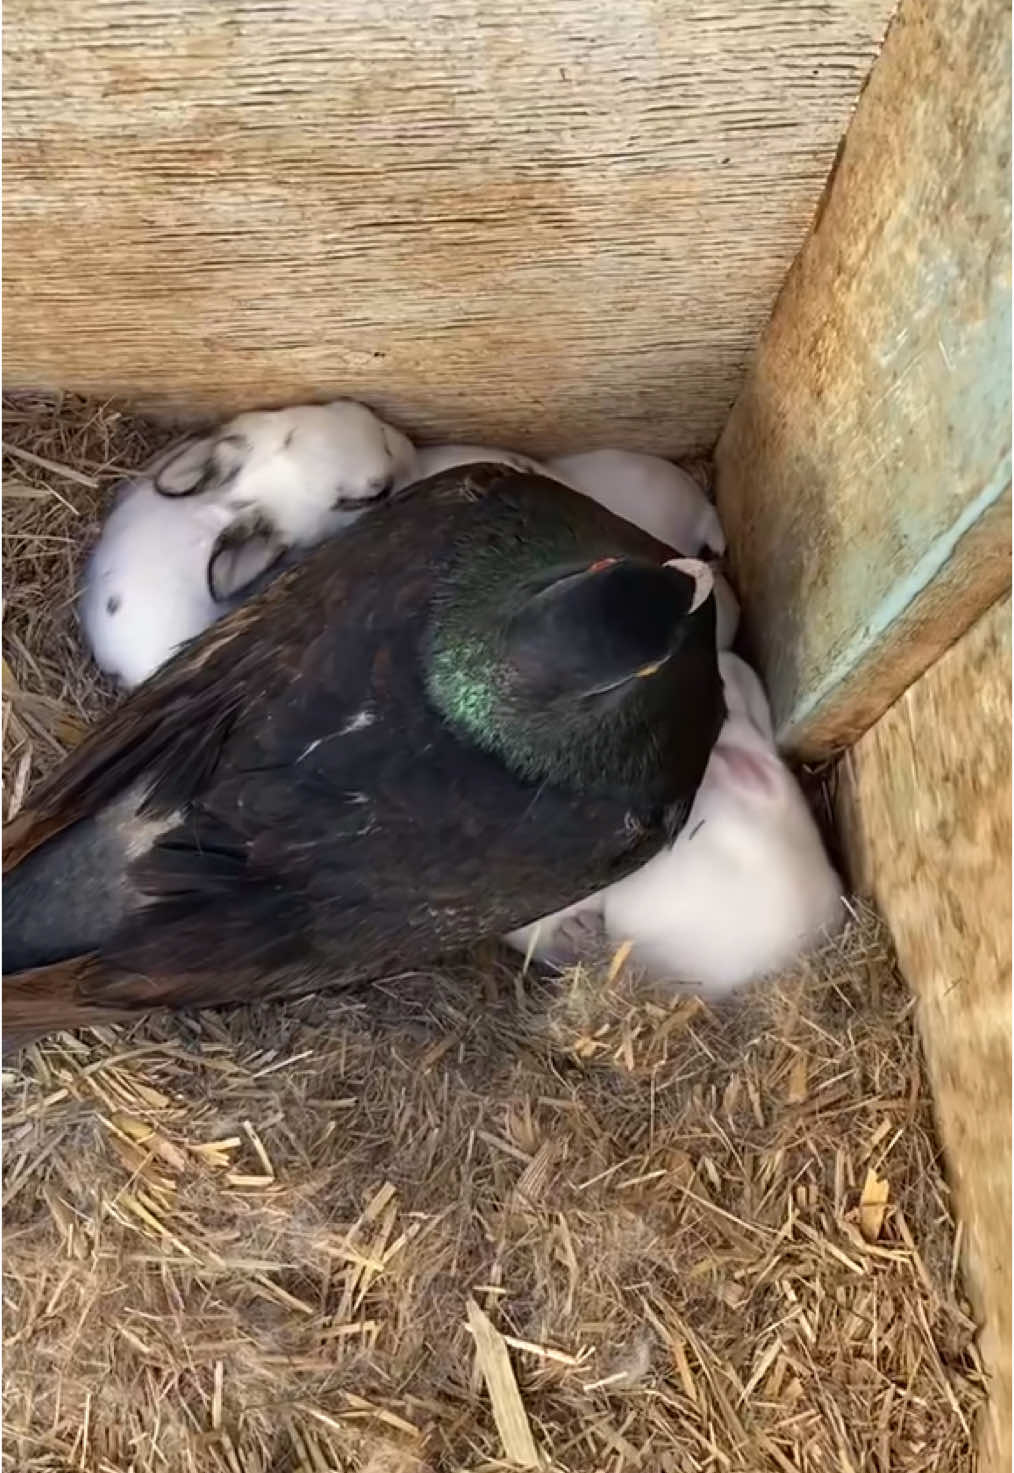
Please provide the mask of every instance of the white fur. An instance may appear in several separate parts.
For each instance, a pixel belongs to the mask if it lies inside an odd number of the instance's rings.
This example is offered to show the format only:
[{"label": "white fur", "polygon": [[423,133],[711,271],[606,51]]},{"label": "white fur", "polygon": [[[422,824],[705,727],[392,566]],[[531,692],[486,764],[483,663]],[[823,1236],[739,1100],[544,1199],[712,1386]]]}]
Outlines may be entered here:
[{"label": "white fur", "polygon": [[367,407],[349,400],[323,405],[306,405],[275,411],[243,413],[221,428],[220,436],[242,436],[248,447],[239,450],[240,472],[224,493],[228,504],[240,508],[251,504],[270,515],[287,546],[310,547],[343,529],[356,514],[413,473],[417,454],[407,437],[378,418]]},{"label": "white fur", "polygon": [[652,455],[613,449],[606,449],[554,458],[548,466],[587,496],[687,556],[696,556],[706,549],[718,557],[725,552],[726,540],[715,508],[696,481],[687,472],[668,461]]},{"label": "white fur", "polygon": [[[683,554],[696,557],[707,551],[721,557],[727,544],[716,509],[690,474],[665,459],[641,453],[607,449],[555,458],[548,463],[549,471],[598,503]],[[715,571],[716,637],[719,649],[731,648],[739,621],[739,603],[725,577]]]},{"label": "white fur", "polygon": [[716,641],[719,651],[729,651],[734,641],[738,627],[740,615],[739,602],[728,581],[717,569],[714,574],[715,585],[714,589],[716,605]]},{"label": "white fur", "polygon": [[797,782],[774,750],[769,706],[757,675],[737,656],[725,652],[719,657],[729,712],[686,825],[673,845],[621,882],[506,938],[517,948],[561,965],[576,960],[586,934],[598,931],[611,946],[633,941],[632,962],[651,980],[716,998],[787,965],[843,923],[842,884],[827,859],[818,830]]},{"label": "white fur", "polygon": [[413,479],[423,479],[454,467],[484,462],[505,464],[515,470],[543,475],[549,475],[554,479],[563,479],[555,475],[544,465],[522,454],[493,447],[453,444],[424,447],[417,452],[417,465]]},{"label": "white fur", "polygon": [[272,527],[271,550],[308,548],[346,528],[398,481],[411,477],[416,455],[410,441],[359,403],[339,402],[241,414],[212,433],[184,441],[156,459],[146,474],[123,488],[87,565],[81,590],[80,615],[86,640],[99,666],[131,688],[162,666],[181,644],[201,634],[233,605],[212,598],[208,582],[209,561],[220,535],[256,513]]},{"label": "white fur", "polygon": [[181,644],[199,635],[226,611],[211,598],[206,575],[209,556],[216,539],[233,521],[235,513],[211,492],[173,502],[156,493],[148,479],[130,483],[112,510],[85,571],[79,609],[84,636],[98,666],[131,689],[152,674]]}]

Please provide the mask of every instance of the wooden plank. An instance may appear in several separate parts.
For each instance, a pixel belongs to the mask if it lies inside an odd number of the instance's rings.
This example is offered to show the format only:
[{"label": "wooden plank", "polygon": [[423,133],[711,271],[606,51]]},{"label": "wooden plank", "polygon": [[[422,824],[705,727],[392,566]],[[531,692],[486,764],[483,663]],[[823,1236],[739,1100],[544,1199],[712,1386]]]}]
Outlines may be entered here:
[{"label": "wooden plank", "polygon": [[10,0],[5,13],[5,367],[7,384],[72,388],[170,406],[223,409],[345,392],[365,398],[419,432],[548,453],[611,443],[672,452],[711,450],[741,382],[745,362],[811,218],[840,137],[893,8],[892,0],[635,0],[618,7],[591,0],[399,0],[322,5],[313,0],[83,0],[55,11],[50,0]]},{"label": "wooden plank", "polygon": [[1010,7],[1001,0],[904,0],[860,102],[812,231],[786,282],[746,383],[717,449],[717,493],[753,638],[768,681],[782,745],[804,756],[822,756],[853,740],[1010,585],[1010,108]]},{"label": "wooden plank", "polygon": [[966,1281],[982,1325],[981,1348],[992,1382],[988,1414],[980,1430],[984,1473],[1010,1473],[1011,1450],[1011,603],[1008,597],[986,615],[890,709],[841,762],[838,812],[855,882],[876,900],[893,931],[902,970],[918,998],[918,1014],[940,1132],[959,1215],[965,1226]]}]

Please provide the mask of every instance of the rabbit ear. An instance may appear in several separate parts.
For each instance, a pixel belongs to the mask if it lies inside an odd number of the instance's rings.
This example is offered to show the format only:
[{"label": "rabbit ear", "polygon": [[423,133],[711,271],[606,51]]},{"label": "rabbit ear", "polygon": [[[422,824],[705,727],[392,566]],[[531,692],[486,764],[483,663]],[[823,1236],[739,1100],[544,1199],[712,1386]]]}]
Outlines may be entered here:
[{"label": "rabbit ear", "polygon": [[204,489],[222,489],[237,477],[251,450],[251,444],[243,434],[228,434],[219,437],[214,443],[211,459],[211,470]]},{"label": "rabbit ear", "polygon": [[155,490],[166,497],[186,496],[202,489],[212,468],[212,458],[215,444],[214,437],[209,435],[189,435],[169,448],[149,469]]},{"label": "rabbit ear", "polygon": [[283,558],[288,549],[274,524],[260,513],[252,513],[235,521],[218,536],[210,554],[207,572],[208,587],[212,598],[219,603],[227,602],[235,598]]},{"label": "rabbit ear", "polygon": [[231,434],[217,437],[210,435],[190,436],[173,446],[151,470],[154,487],[159,494],[169,497],[182,497],[212,489],[221,489],[237,476],[250,449],[244,436]]}]

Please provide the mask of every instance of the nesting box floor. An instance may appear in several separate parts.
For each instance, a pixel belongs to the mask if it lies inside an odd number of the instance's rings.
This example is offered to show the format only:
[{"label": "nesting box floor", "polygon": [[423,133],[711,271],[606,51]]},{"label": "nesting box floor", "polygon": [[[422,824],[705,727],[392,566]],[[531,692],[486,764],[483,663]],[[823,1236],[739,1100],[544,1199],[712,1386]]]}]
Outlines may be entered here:
[{"label": "nesting box floor", "polygon": [[[983,1391],[909,998],[877,920],[860,911],[847,936],[815,963],[720,1010],[635,997],[622,973],[573,973],[554,986],[536,983],[492,949],[444,971],[393,979],[354,999],[333,997],[57,1036],[33,1046],[4,1074],[6,1448],[18,1469],[171,1470],[480,1470],[537,1454],[556,1470],[775,1470],[972,1468],[971,1428]],[[110,408],[19,397],[5,423],[5,805],[9,817],[27,788],[113,699],[83,658],[73,617],[73,579],[112,480],[154,448],[153,431]]]}]

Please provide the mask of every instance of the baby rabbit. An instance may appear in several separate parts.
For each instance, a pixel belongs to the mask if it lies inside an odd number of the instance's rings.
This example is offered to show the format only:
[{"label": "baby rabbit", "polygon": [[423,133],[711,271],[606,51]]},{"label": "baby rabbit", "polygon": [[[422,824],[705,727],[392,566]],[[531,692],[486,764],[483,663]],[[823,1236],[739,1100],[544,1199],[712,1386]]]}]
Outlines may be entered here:
[{"label": "baby rabbit", "polygon": [[668,545],[692,557],[708,551],[714,558],[723,555],[727,543],[715,508],[696,481],[689,474],[667,460],[652,455],[614,449],[605,449],[553,458],[548,466],[585,494]]},{"label": "baby rabbit", "polygon": [[633,874],[588,899],[506,937],[510,944],[556,965],[568,965],[597,949],[633,941],[632,962],[653,982],[715,998],[786,966],[844,923],[841,882],[827,859],[818,830],[799,786],[775,751],[769,707],[758,677],[746,663],[729,652],[719,655],[728,713],[688,821],[671,848],[664,850]]},{"label": "baby rabbit", "polygon": [[342,530],[406,479],[414,479],[415,452],[410,440],[357,402],[338,402],[240,414],[217,430],[178,441],[121,491],[83,574],[80,613],[85,638],[99,666],[130,688],[150,676],[181,644],[199,635],[289,558]]},{"label": "baby rabbit", "polygon": [[[521,454],[496,448],[457,444],[423,447],[417,451],[417,461],[411,480],[420,480],[457,466],[483,462],[502,463],[515,470],[545,475],[553,475],[547,467]],[[555,479],[564,479],[556,475]]]},{"label": "baby rabbit", "polygon": [[[716,510],[696,481],[686,472],[670,462],[656,456],[613,449],[607,449],[555,458],[548,463],[550,473],[686,556],[721,556],[726,550],[726,539]],[[719,649],[731,648],[739,621],[739,604],[726,579],[716,572],[717,640]]]}]

